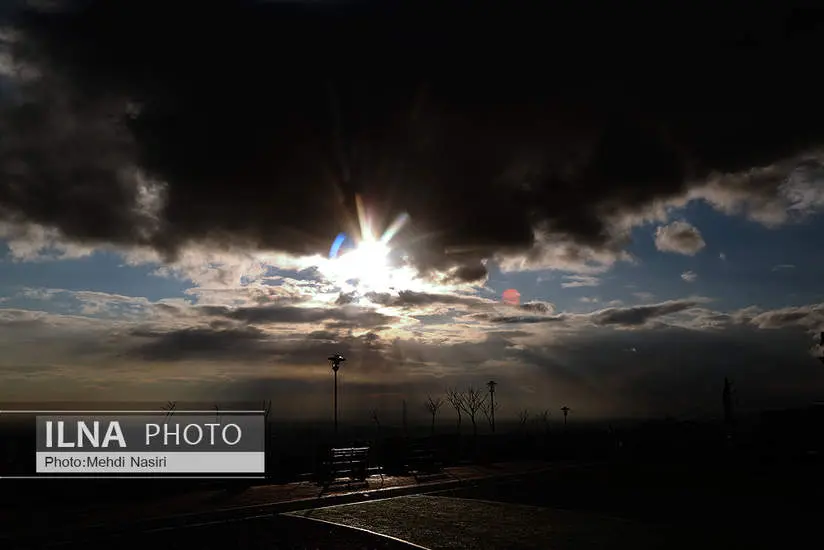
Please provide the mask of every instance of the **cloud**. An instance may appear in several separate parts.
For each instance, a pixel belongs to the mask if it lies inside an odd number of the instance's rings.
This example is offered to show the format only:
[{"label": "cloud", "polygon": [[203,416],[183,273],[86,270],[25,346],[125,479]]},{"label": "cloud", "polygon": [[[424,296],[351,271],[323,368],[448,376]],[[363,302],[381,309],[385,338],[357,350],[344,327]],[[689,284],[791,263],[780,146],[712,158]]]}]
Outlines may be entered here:
[{"label": "cloud", "polygon": [[534,313],[546,314],[550,314],[554,312],[555,308],[553,304],[546,302],[536,301],[521,304],[518,306],[521,310]]},{"label": "cloud", "polygon": [[731,215],[741,215],[769,227],[775,227],[791,221],[802,221],[821,210],[824,205],[824,193],[821,189],[821,183],[824,179],[824,151],[813,146],[812,150],[800,151],[795,155],[769,163],[761,163],[739,171],[713,174],[704,185],[690,191],[691,198],[704,200],[721,212]]},{"label": "cloud", "polygon": [[268,351],[260,344],[266,341],[266,334],[256,327],[245,327],[240,329],[189,328],[168,332],[134,331],[131,335],[140,338],[145,338],[149,341],[130,350],[127,354],[148,361],[173,361],[183,359],[221,359],[242,360],[250,358],[262,358]]},{"label": "cloud", "polygon": [[384,326],[398,320],[398,318],[383,314],[373,310],[349,305],[333,308],[288,306],[274,305],[268,306],[233,308],[217,306],[203,306],[198,309],[204,314],[219,317],[256,325],[263,325],[275,323],[290,324],[316,324],[326,322],[333,322],[340,326],[350,326],[359,328]]},{"label": "cloud", "polygon": [[[667,301],[655,304],[630,306],[624,306],[618,301],[610,301],[605,308],[588,313],[547,312],[543,315],[525,315],[478,313],[469,315],[468,318],[493,324],[505,324],[542,325],[549,324],[558,329],[578,331],[607,326],[618,328],[650,327],[653,322],[658,322],[663,326],[691,326],[695,328],[699,326],[693,319],[698,316],[697,306],[708,301],[704,296],[687,299]],[[671,319],[671,323],[664,322],[663,318],[681,313],[688,314],[687,321]]]},{"label": "cloud", "polygon": [[642,301],[647,302],[652,301],[654,298],[654,294],[653,294],[649,292],[634,292],[631,294],[637,298]]},{"label": "cloud", "polygon": [[72,242],[62,236],[59,230],[29,223],[11,223],[7,221],[0,220],[0,239],[4,240],[12,260],[17,261],[42,261],[60,259],[75,259],[90,256],[94,251],[94,247]]},{"label": "cloud", "polygon": [[705,243],[698,229],[689,223],[681,221],[676,221],[668,225],[657,227],[655,234],[655,245],[658,250],[692,256],[705,247]]},{"label": "cloud", "polygon": [[689,270],[681,274],[681,278],[685,281],[691,283],[697,280],[698,276],[696,273],[691,270]]},{"label": "cloud", "polygon": [[790,270],[795,269],[796,266],[792,264],[779,264],[781,265],[776,265],[772,267],[771,271],[775,271]]},{"label": "cloud", "polygon": [[699,301],[689,300],[673,300],[658,304],[639,306],[634,306],[623,308],[611,308],[592,313],[592,320],[598,325],[622,325],[633,326],[642,325],[653,319],[667,315],[682,312],[699,304]]},{"label": "cloud", "polygon": [[436,294],[401,290],[397,294],[370,292],[366,293],[365,297],[374,303],[384,306],[407,308],[418,308],[431,305],[447,305],[473,307],[481,307],[488,306],[495,303],[494,301],[473,296],[466,296],[446,294]]},{"label": "cloud", "polygon": [[722,253],[719,253],[719,259],[723,261],[726,261],[727,257],[725,253],[724,252],[720,252]]},{"label": "cloud", "polygon": [[600,283],[600,279],[592,276],[575,275],[563,276],[566,281],[561,283],[562,288],[591,287],[598,286]]},{"label": "cloud", "polygon": [[[711,50],[727,37],[716,30],[727,17],[679,13],[675,27],[643,27],[624,11],[614,14],[627,24],[613,27],[571,13],[558,18],[550,34],[537,14],[509,8],[484,10],[469,15],[441,3],[422,2],[388,11],[377,2],[349,12],[341,6],[300,6],[268,2],[169,3],[156,0],[122,0],[115,10],[109,1],[63,2],[74,10],[32,8],[12,19],[14,40],[4,42],[3,67],[25,67],[25,73],[3,70],[20,99],[0,105],[0,119],[7,130],[0,144],[0,219],[15,227],[38,227],[66,248],[57,254],[77,255],[102,246],[151,249],[170,262],[190,246],[279,252],[293,256],[324,254],[339,231],[353,232],[355,194],[386,220],[407,211],[413,221],[396,238],[412,263],[426,274],[450,272],[459,281],[484,279],[486,257],[497,259],[505,270],[556,269],[585,274],[602,273],[617,262],[633,260],[625,250],[631,229],[691,200],[704,200],[725,213],[746,215],[770,225],[804,217],[820,208],[822,108],[812,89],[793,89],[792,101],[764,100],[786,90],[777,83],[748,84],[763,56],[744,59],[740,50]],[[683,20],[699,26],[704,45],[689,52],[691,64],[703,71],[686,82],[678,70],[685,53],[680,41]],[[800,69],[814,44],[804,37],[770,53]],[[593,36],[614,47],[569,64],[558,52],[590,43]],[[45,240],[32,235],[15,240],[15,257],[31,258]],[[595,75],[628,59],[633,61],[614,85]],[[512,25],[520,31],[493,51],[486,38]],[[635,41],[656,44],[655,60],[635,53]],[[552,83],[532,68],[538,63],[555,67]],[[506,59],[500,81],[488,81],[498,59]],[[324,10],[334,10],[338,24],[330,26]],[[664,54],[674,61],[662,69],[656,60]],[[532,37],[550,35],[555,48]],[[586,20],[587,33],[569,32]],[[222,39],[215,42],[212,28],[220,28]]]},{"label": "cloud", "polygon": [[[497,377],[506,391],[504,399],[534,408],[547,400],[574,400],[581,415],[684,414],[715,411],[718,393],[707,381],[727,375],[747,381],[746,407],[775,406],[822,390],[819,363],[810,355],[811,337],[824,327],[824,304],[768,310],[753,307],[724,312],[707,309],[708,299],[698,297],[638,306],[610,307],[586,314],[558,313],[539,305],[509,316],[497,311],[470,313],[472,332],[463,334],[459,326],[471,323],[462,317],[421,327],[420,338],[386,330],[326,327],[297,331],[288,323],[247,324],[247,312],[233,319],[227,312],[190,304],[149,302],[144,317],[109,319],[0,308],[0,339],[5,353],[0,360],[0,392],[5,398],[103,395],[136,399],[181,399],[195,396],[206,399],[273,399],[277,414],[314,417],[325,415],[328,394],[315,384],[329,375],[325,357],[338,350],[349,358],[342,376],[347,389],[346,412],[354,417],[376,407],[395,408],[399,399],[440,393],[444,387]],[[377,394],[394,394],[387,402]],[[301,407],[293,394],[299,390]],[[332,325],[339,314],[331,313]]]},{"label": "cloud", "polygon": [[481,313],[471,315],[470,318],[474,320],[479,320],[486,321],[493,324],[539,324],[550,323],[554,324],[559,323],[564,323],[568,321],[569,317],[563,314],[551,316],[547,315],[506,315]]},{"label": "cloud", "polygon": [[814,332],[824,329],[824,305],[819,304],[805,306],[781,308],[774,310],[761,312],[752,316],[749,322],[763,329],[772,329],[783,328],[793,326],[798,326],[807,328]]}]

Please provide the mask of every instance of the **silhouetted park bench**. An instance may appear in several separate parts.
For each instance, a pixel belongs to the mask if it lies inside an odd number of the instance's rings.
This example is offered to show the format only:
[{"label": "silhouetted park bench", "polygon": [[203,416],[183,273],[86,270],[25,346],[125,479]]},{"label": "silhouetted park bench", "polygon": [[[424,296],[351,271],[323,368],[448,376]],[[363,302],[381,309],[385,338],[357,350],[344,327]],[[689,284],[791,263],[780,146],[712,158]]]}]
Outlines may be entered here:
[{"label": "silhouetted park bench", "polygon": [[430,449],[422,448],[414,448],[410,450],[407,466],[408,471],[419,473],[437,473],[442,471],[442,465],[437,459],[434,452]]},{"label": "silhouetted park bench", "polygon": [[347,478],[362,481],[367,479],[369,453],[370,447],[352,447],[350,448],[331,448],[328,458],[321,473],[321,479],[328,482],[343,478]]}]

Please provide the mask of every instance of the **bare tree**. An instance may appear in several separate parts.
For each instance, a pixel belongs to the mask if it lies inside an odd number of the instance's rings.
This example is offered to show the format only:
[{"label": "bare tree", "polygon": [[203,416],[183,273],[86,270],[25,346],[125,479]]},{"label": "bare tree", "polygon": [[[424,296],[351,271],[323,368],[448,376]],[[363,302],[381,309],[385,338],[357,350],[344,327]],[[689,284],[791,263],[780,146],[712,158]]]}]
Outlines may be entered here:
[{"label": "bare tree", "polygon": [[543,426],[545,432],[549,432],[549,420],[550,414],[549,410],[542,410],[537,416],[535,420]]},{"label": "bare tree", "polygon": [[435,428],[435,424],[436,416],[438,411],[444,403],[443,399],[439,397],[434,399],[432,396],[428,396],[425,406],[427,410],[431,416],[431,434],[434,435]]},{"label": "bare tree", "polygon": [[467,414],[471,421],[473,426],[473,436],[477,436],[477,426],[476,419],[477,413],[484,405],[487,396],[485,392],[472,386],[470,386],[464,393],[464,398],[461,404],[462,411]]},{"label": "bare tree", "polygon": [[499,403],[494,403],[490,400],[485,400],[481,405],[481,409],[483,413],[486,418],[492,432],[494,433],[495,429],[495,413],[499,408]]},{"label": "bare tree", "polygon": [[380,444],[381,436],[381,425],[379,417],[378,409],[372,409],[370,415],[371,418],[376,427],[375,442],[376,446]]},{"label": "bare tree", "polygon": [[521,429],[525,429],[530,417],[530,413],[528,409],[524,409],[518,412],[519,425]]},{"label": "bare tree", "polygon": [[452,388],[446,390],[446,399],[456,412],[457,418],[457,428],[459,435],[461,430],[462,415],[463,409],[464,393]]}]

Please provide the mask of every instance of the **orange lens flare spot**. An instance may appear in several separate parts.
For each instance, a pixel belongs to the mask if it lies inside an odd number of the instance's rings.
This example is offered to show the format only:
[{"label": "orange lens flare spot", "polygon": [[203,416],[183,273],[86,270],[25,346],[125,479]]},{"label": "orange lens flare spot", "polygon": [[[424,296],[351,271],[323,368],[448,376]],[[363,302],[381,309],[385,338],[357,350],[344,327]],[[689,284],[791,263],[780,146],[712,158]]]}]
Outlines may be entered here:
[{"label": "orange lens flare spot", "polygon": [[502,299],[504,303],[511,305],[519,305],[520,301],[520,293],[515,289],[510,288],[504,291],[502,295]]}]

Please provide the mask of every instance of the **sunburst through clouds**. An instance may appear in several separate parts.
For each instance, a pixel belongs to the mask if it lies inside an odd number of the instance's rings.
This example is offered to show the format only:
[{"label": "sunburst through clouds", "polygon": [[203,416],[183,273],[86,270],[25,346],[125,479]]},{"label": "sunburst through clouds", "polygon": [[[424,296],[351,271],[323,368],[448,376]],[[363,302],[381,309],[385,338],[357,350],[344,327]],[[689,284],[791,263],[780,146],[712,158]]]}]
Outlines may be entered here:
[{"label": "sunburst through clouds", "polygon": [[[329,257],[319,263],[318,268],[322,273],[346,292],[386,292],[391,290],[417,288],[424,284],[419,278],[416,269],[402,261],[398,266],[391,258],[394,252],[401,252],[395,248],[393,240],[408,222],[409,217],[405,212],[399,215],[379,236],[373,213],[368,211],[361,196],[356,196],[359,236],[353,237],[343,234],[339,235],[332,247]],[[347,241],[354,245],[347,249],[343,245]]]}]

